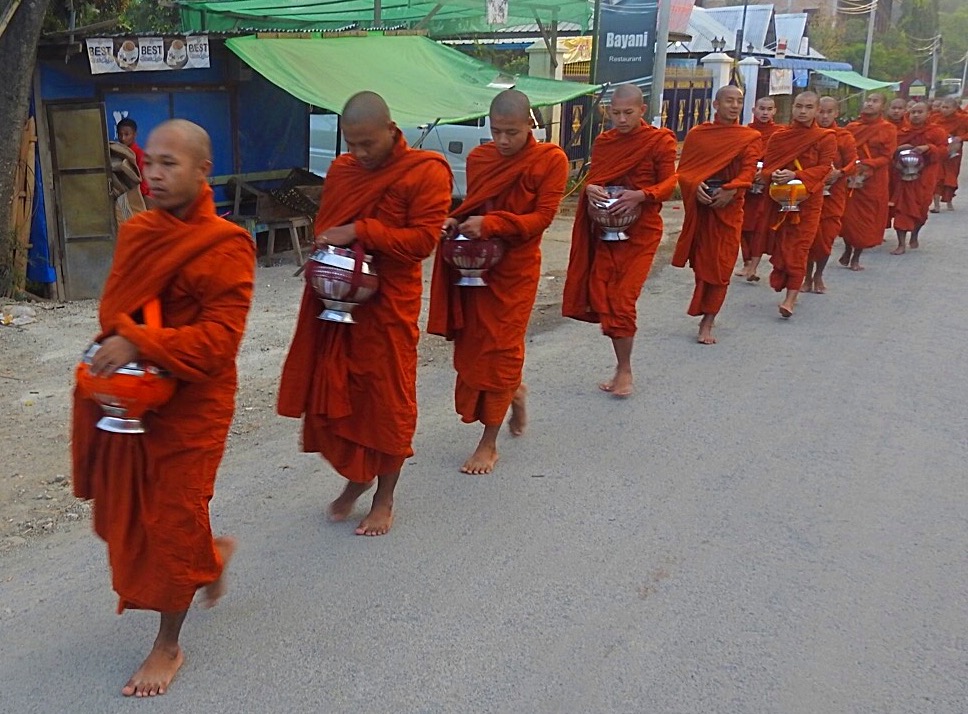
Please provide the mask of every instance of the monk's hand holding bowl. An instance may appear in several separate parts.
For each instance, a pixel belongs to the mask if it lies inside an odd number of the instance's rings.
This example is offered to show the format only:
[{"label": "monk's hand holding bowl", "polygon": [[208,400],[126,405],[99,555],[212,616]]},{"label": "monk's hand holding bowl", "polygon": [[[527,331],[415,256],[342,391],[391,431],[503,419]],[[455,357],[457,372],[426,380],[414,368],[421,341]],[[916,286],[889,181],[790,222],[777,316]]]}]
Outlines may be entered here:
[{"label": "monk's hand holding bowl", "polygon": [[441,236],[448,236],[457,232],[458,230],[459,222],[456,218],[448,217],[441,226]]},{"label": "monk's hand holding bowl", "polygon": [[737,192],[737,189],[719,189],[709,205],[714,209],[722,208],[728,206],[733,200]]},{"label": "monk's hand holding bowl", "polygon": [[316,238],[317,247],[323,247],[330,245],[340,247],[348,245],[356,240],[355,228],[353,224],[345,224],[345,225],[329,228],[321,235]]},{"label": "monk's hand holding bowl", "polygon": [[590,200],[603,202],[607,201],[610,197],[607,191],[601,186],[593,184],[588,184],[586,187],[586,194]]},{"label": "monk's hand holding bowl", "polygon": [[126,364],[137,360],[139,353],[137,348],[133,343],[118,335],[112,335],[101,342],[100,349],[92,356],[90,371],[93,376],[109,376]]},{"label": "monk's hand holding bowl", "polygon": [[696,196],[698,202],[704,205],[711,205],[713,198],[719,190],[717,189],[711,189],[703,182],[697,187]]},{"label": "monk's hand holding bowl", "polygon": [[626,189],[618,196],[613,204],[608,209],[608,213],[616,215],[624,215],[634,210],[636,206],[644,202],[646,197],[644,191],[638,190]]},{"label": "monk's hand holding bowl", "polygon": [[794,171],[786,169],[782,169],[773,172],[772,179],[775,183],[782,184],[788,183],[796,178],[796,175]]},{"label": "monk's hand holding bowl", "polygon": [[464,222],[459,225],[459,229],[460,233],[469,238],[478,239],[482,237],[482,226],[484,218],[483,216],[469,216]]}]

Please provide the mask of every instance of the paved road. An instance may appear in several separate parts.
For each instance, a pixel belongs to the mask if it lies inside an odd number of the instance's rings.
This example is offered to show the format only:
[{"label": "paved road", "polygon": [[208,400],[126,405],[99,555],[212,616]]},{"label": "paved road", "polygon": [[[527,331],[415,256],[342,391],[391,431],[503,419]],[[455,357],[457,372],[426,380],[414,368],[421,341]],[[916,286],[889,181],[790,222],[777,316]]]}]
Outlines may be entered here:
[{"label": "paved road", "polygon": [[421,425],[400,495],[398,523],[390,538],[360,539],[320,515],[339,483],[315,458],[294,453],[295,423],[281,420],[256,443],[234,442],[215,504],[215,526],[242,538],[230,594],[216,611],[192,611],[183,637],[189,661],[168,695],[155,702],[125,702],[116,692],[151,643],[153,614],[114,615],[102,544],[84,532],[53,537],[0,562],[0,712],[414,712],[885,713],[963,713],[968,707],[968,587],[965,464],[968,459],[968,380],[965,376],[964,281],[968,271],[968,231],[963,210],[933,218],[920,251],[898,259],[882,248],[869,254],[862,275],[831,267],[828,296],[805,295],[793,320],[780,322],[770,290],[736,283],[730,292],[715,348],[694,344],[695,322],[684,314],[692,286],[691,273],[667,268],[654,275],[641,302],[641,330],[636,360],[639,393],[624,404],[598,394],[593,384],[608,373],[611,351],[594,327],[572,323],[536,336],[528,349],[533,415],[530,435],[505,446],[498,473],[483,479],[455,473],[477,433],[459,424],[450,409],[451,372],[439,365],[420,371]]}]

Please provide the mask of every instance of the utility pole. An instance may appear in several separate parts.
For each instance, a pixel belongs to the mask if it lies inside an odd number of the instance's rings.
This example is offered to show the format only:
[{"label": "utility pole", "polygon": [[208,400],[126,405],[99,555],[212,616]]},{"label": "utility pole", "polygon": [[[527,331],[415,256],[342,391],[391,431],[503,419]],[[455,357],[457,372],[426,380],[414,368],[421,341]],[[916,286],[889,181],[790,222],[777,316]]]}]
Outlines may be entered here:
[{"label": "utility pole", "polygon": [[742,20],[740,29],[737,30],[736,34],[734,52],[734,57],[738,62],[742,57],[742,50],[745,39],[745,31],[748,6],[749,0],[744,0]]},{"label": "utility pole", "polygon": [[936,95],[937,74],[939,53],[940,53],[941,39],[941,35],[937,35],[933,38],[932,49],[932,57],[931,84],[929,90],[929,99],[934,99]]},{"label": "utility pole", "polygon": [[961,84],[960,93],[963,100],[966,95],[965,87],[966,81],[968,78],[968,53],[967,51],[963,59],[964,63],[964,66]]},{"label": "utility pole", "polygon": [[382,26],[382,0],[375,0],[374,5],[374,26],[378,27]]},{"label": "utility pole", "polygon": [[868,77],[870,64],[875,22],[878,0],[872,0],[871,5],[868,29],[865,52],[863,66],[863,76]]},{"label": "utility pole", "polygon": [[650,107],[652,111],[652,124],[656,127],[661,127],[662,104],[664,100],[664,89],[667,55],[669,26],[671,11],[671,2],[658,0],[657,17],[652,87],[650,102]]}]

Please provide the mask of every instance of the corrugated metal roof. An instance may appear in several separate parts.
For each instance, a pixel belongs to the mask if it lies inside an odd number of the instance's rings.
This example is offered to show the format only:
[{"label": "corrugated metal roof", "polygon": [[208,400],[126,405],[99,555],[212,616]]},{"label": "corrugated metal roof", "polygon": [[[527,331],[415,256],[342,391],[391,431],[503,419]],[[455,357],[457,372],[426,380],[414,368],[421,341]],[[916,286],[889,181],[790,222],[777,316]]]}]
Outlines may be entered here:
[{"label": "corrugated metal roof", "polygon": [[705,12],[728,30],[727,40],[729,48],[735,45],[736,30],[744,29],[744,45],[752,43],[755,52],[765,49],[770,38],[770,32],[774,10],[774,5],[749,5],[746,9],[745,27],[743,18],[744,8],[740,6],[706,9]]},{"label": "corrugated metal roof", "polygon": [[784,38],[787,40],[788,51],[799,52],[805,32],[808,15],[805,13],[793,13],[791,14],[778,14],[774,15],[775,36],[777,41]]}]

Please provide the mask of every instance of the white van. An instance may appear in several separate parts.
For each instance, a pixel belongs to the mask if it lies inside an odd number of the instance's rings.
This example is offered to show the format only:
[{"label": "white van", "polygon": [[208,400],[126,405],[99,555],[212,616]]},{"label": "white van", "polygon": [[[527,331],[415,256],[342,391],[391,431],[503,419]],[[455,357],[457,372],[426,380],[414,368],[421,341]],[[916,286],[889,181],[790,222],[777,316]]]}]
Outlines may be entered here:
[{"label": "white van", "polygon": [[[447,159],[454,176],[453,196],[461,198],[466,195],[466,158],[474,147],[491,141],[489,120],[487,116],[456,124],[437,125],[431,129],[423,139],[421,148],[440,153]],[[309,170],[324,177],[335,156],[335,151],[338,115],[330,113],[310,115]],[[426,133],[427,124],[421,127],[401,127],[408,144],[413,145]],[[541,140],[544,130],[534,129],[535,138]],[[343,140],[341,154],[348,150]]]}]

